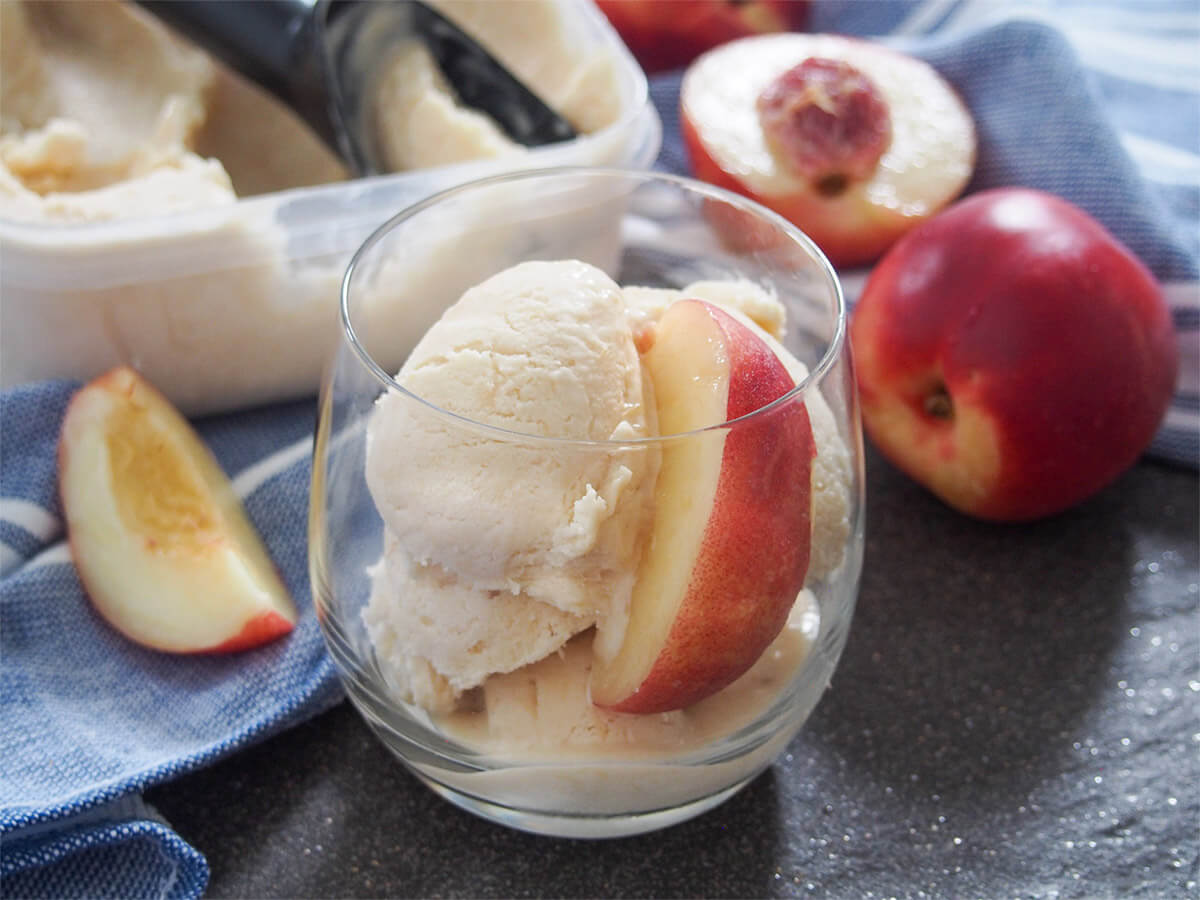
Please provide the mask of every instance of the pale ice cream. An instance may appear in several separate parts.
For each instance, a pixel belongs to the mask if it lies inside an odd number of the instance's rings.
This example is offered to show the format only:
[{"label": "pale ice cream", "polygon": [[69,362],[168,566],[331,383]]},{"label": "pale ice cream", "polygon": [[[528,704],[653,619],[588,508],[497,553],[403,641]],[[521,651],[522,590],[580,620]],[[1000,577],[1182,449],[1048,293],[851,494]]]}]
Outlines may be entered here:
[{"label": "pale ice cream", "polygon": [[[593,615],[608,605],[589,596],[626,568],[638,522],[624,521],[623,495],[639,493],[651,472],[635,471],[633,455],[581,449],[564,454],[558,446],[489,440],[393,393],[383,398],[371,432],[367,465],[368,483],[387,526],[419,564],[438,564],[479,589],[520,591],[536,597],[549,593],[566,610]],[[642,438],[655,434],[652,403],[647,405],[641,367],[620,288],[600,270],[581,262],[530,262],[512,267],[465,292],[415,347],[400,373],[401,383],[416,395],[447,410],[523,434],[587,441]],[[580,574],[569,587],[561,583],[563,574]],[[586,558],[586,571],[575,572]]]},{"label": "pale ice cream", "polygon": [[388,535],[376,582],[380,598],[367,612],[377,651],[400,666],[396,679],[423,707],[439,710],[453,709],[462,693],[483,683],[491,674],[509,672],[553,654],[571,637],[594,624],[596,616],[569,612],[516,591],[479,589],[434,564],[418,565],[393,536]]},{"label": "pale ice cream", "polygon": [[[395,392],[382,397],[369,432],[366,471],[370,489],[396,547],[385,557],[384,567],[404,584],[396,596],[417,598],[433,625],[427,635],[442,646],[418,648],[424,631],[403,627],[384,607],[368,615],[376,633],[434,664],[456,694],[482,683],[486,676],[540,659],[574,633],[626,608],[640,539],[646,528],[657,458],[645,448],[615,449],[583,443],[573,448],[525,439],[495,440]],[[472,419],[523,434],[581,441],[635,440],[655,434],[653,413],[620,287],[597,268],[580,262],[529,262],[507,269],[466,292],[416,346],[398,376],[399,382],[423,400]],[[530,617],[541,620],[535,639],[507,622]],[[435,599],[442,592],[454,599],[455,612]],[[476,643],[479,629],[491,632],[486,643]],[[473,619],[480,610],[488,616],[480,626]],[[453,658],[462,663],[451,667],[436,664]]]},{"label": "pale ice cream", "polygon": [[134,6],[114,0],[83,2],[7,2],[0,5],[0,217],[51,222],[102,221],[234,203],[239,193],[259,193],[338,180],[346,176],[341,163],[290,111],[226,70]]},{"label": "pale ice cream", "polygon": [[[571,123],[580,134],[593,133],[615,122],[621,113],[616,56],[606,48],[581,49],[559,4],[526,0],[434,0],[437,8],[484,44],[504,66],[526,84],[535,86],[540,98]],[[490,118],[458,103],[426,48],[416,41],[398,46],[395,58],[390,61],[375,99],[380,142],[386,161],[397,171],[471,160],[520,154],[526,150],[509,139]]]},{"label": "pale ice cream", "polygon": [[[371,179],[347,179],[343,165],[289,110],[164,27],[132,2],[0,0],[0,241],[3,245],[3,301],[0,305],[0,388],[50,378],[86,380],[121,363],[132,364],[189,416],[312,396],[338,329],[335,296],[350,255],[375,227],[399,210],[457,182],[526,165],[570,164],[645,167],[657,151],[657,119],[646,101],[644,76],[588,0],[463,0],[445,6],[469,28],[476,19],[508,61],[523,56],[524,73],[588,134],[576,141],[451,167],[444,164],[474,155],[454,109],[441,124],[415,122],[397,107],[386,120],[436,132],[423,143],[427,168]],[[431,246],[429,272],[403,279],[408,288],[417,276],[440,288],[471,267]],[[414,319],[411,302],[383,289],[377,299],[400,328]],[[421,335],[414,325],[392,366]]]},{"label": "pale ice cream", "polygon": [[[586,700],[593,641],[619,639],[638,562],[653,515],[653,488],[660,458],[654,442],[619,443],[657,435],[652,388],[634,346],[637,329],[684,295],[719,303],[773,344],[797,380],[807,372],[775,339],[784,326],[782,304],[751,282],[698,282],[679,291],[619,286],[601,271],[580,261],[523,262],[473,287],[429,330],[395,378],[411,395],[393,391],[379,398],[368,428],[366,478],[385,527],[385,553],[375,568],[364,619],[380,670],[399,695],[434,714],[448,731],[490,747],[536,754],[632,745],[667,750],[710,739],[721,729],[749,720],[777,694],[802,662],[817,628],[817,605],[807,590],[796,603],[791,621],[750,673],[697,707],[655,716],[630,716],[601,711]],[[851,459],[828,406],[815,391],[807,400],[817,446],[813,470],[813,544],[809,584],[826,577],[841,564],[850,528]],[[446,415],[426,403],[514,433],[510,439]],[[537,436],[580,441],[576,444],[537,440]]]},{"label": "pale ice cream", "polygon": [[[342,180],[348,175],[342,163],[290,110],[168,30],[150,15],[120,0],[4,1],[0,14],[0,217],[30,221],[89,223],[232,204],[238,197]],[[622,113],[617,58],[607,46],[582,50],[563,6],[551,0],[433,0],[585,134],[612,124]],[[389,62],[376,99],[376,115],[387,160],[399,171],[509,155],[520,152],[489,119],[456,103],[426,51],[410,45]]]}]

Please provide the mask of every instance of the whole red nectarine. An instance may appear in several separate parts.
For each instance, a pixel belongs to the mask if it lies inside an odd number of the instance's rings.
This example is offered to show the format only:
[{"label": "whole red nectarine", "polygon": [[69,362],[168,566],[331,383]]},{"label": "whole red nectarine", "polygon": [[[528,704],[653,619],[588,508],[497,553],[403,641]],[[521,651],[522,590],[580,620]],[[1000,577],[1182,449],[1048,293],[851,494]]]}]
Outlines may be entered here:
[{"label": "whole red nectarine", "polygon": [[1025,188],[1001,188],[973,195],[924,223],[896,243],[870,275],[852,315],[851,336],[866,431],[883,455],[955,508],[988,520],[1029,520],[1057,513],[1096,493],[1131,465],[1148,445],[1164,415],[1175,384],[1178,354],[1170,313],[1155,278],[1131,252],[1089,214],[1059,197]]}]

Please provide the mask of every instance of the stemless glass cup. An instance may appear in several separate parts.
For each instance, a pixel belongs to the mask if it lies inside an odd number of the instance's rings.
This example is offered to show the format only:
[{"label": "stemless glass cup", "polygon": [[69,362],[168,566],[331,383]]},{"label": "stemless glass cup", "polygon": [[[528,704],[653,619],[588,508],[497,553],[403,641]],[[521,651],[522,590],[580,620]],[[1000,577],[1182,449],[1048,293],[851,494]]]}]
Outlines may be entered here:
[{"label": "stemless glass cup", "polygon": [[[367,240],[350,262],[341,289],[341,334],[320,393],[310,509],[310,571],[318,617],[348,695],[371,728],[414,774],[448,800],[488,819],[527,831],[569,837],[608,837],[648,831],[689,818],[722,802],[768,766],[800,729],[826,688],[844,646],[856,598],[863,548],[862,443],[841,289],[833,269],[811,240],[785,220],[744,198],[686,178],[626,170],[548,169],[490,177],[442,192],[396,215]],[[807,407],[818,450],[813,464],[812,557],[808,579],[794,609],[787,646],[772,644],[773,676],[760,670],[679,714],[603,717],[597,727],[585,688],[564,689],[534,705],[515,704],[526,728],[518,740],[488,741],[499,707],[445,716],[406,701],[421,678],[396,655],[394,641],[430,624],[411,612],[378,631],[379,610],[415,598],[382,560],[397,549],[421,560],[444,550],[465,564],[492,551],[482,533],[471,533],[471,516],[503,516],[502,541],[536,540],[542,508],[533,508],[551,480],[573,472],[600,479],[618,463],[653,484],[662,458],[674,448],[769,425],[800,403]],[[523,434],[453,414],[404,389],[393,378],[416,341],[467,288],[521,261],[573,259],[599,266],[619,284],[679,289],[699,281],[750,281],[775,297],[787,312],[782,344],[806,369],[793,390],[758,412],[692,433],[628,440],[582,440]],[[535,734],[553,726],[552,707],[572,700],[584,721],[569,749],[538,747]],[[387,407],[390,483],[368,485],[368,437]],[[395,489],[409,513],[397,528],[386,526],[372,491]],[[468,471],[488,470],[492,462],[505,480],[503,497],[463,487]],[[618,749],[602,737],[612,731],[632,737]],[[568,646],[587,654],[589,631]]]}]

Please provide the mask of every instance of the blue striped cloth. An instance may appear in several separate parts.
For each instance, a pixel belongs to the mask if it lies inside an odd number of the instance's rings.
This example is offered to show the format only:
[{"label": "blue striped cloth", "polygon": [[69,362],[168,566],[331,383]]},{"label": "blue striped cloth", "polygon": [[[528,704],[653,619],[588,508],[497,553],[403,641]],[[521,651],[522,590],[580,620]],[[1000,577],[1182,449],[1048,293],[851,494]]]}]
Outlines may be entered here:
[{"label": "blue striped cloth", "polygon": [[[145,788],[215,761],[328,708],[342,696],[318,632],[307,583],[304,534],[312,403],[303,403],[207,419],[198,428],[228,472],[297,600],[302,619],[293,635],[262,649],[223,658],[174,657],[143,650],[118,637],[93,614],[76,578],[64,543],[53,460],[58,426],[74,385],[50,382],[0,393],[0,755],[0,895],[8,897],[140,896],[193,897],[203,893],[209,873],[204,858],[140,799]],[[931,61],[962,93],[980,125],[981,153],[972,189],[1019,183],[1053,191],[1089,210],[1141,256],[1165,285],[1180,334],[1183,363],[1177,400],[1151,450],[1156,457],[1194,466],[1198,461],[1200,313],[1200,126],[1200,7],[1195,0],[997,4],[991,0],[817,3],[813,7],[812,29],[881,36]],[[652,94],[666,125],[660,168],[686,171],[676,129],[677,73],[655,78]],[[863,272],[845,272],[851,295],[861,284]]]},{"label": "blue striped cloth", "polygon": [[0,724],[0,897],[191,897],[200,895],[209,877],[206,860],[140,799],[141,790],[212,762],[334,705],[342,695],[314,617],[307,583],[306,516],[313,403],[306,402],[208,419],[197,424],[200,434],[220,459],[298,604],[302,616],[293,634],[261,649],[228,656],[193,658],[148,651],[121,637],[94,614],[79,585],[65,544],[54,470],[58,425],[76,384],[57,382],[12,389],[0,395],[3,444],[0,454]]}]

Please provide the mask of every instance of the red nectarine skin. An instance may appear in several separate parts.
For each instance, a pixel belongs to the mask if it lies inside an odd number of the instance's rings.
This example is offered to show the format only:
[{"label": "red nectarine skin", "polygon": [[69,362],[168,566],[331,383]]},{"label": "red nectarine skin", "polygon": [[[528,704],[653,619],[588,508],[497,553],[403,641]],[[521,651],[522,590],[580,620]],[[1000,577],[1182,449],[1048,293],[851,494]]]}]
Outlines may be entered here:
[{"label": "red nectarine skin", "polygon": [[875,170],[891,139],[891,123],[888,107],[876,86],[862,73],[846,61],[811,57],[782,73],[763,90],[757,101],[758,114],[766,139],[778,157],[795,173],[810,180],[822,195],[837,195],[851,182],[868,178]]},{"label": "red nectarine skin", "polygon": [[[218,645],[206,648],[159,647],[149,643],[141,636],[122,626],[119,615],[115,614],[106,603],[103,593],[91,590],[84,571],[77,571],[80,582],[89,601],[104,623],[132,642],[151,649],[183,655],[218,654],[231,653],[253,648],[283,636],[294,630],[295,623],[276,611],[266,611],[252,618],[246,622],[241,632]],[[72,558],[79,559],[79,552],[74,547],[72,537],[68,532],[68,544],[71,548]],[[60,446],[59,451],[60,457],[63,451]]]},{"label": "red nectarine skin", "polygon": [[[645,714],[686,707],[720,690],[745,672],[785,626],[789,606],[765,606],[762,598],[795,597],[804,585],[812,542],[801,537],[811,534],[811,463],[816,451],[806,406],[798,401],[731,428],[724,442],[720,477],[696,567],[691,574],[688,592],[699,589],[720,600],[719,615],[680,616],[672,625],[663,654],[656,660],[640,687],[627,700],[610,708],[616,711]],[[795,385],[767,345],[748,333],[744,339],[730,340],[729,420],[765,407]],[[726,333],[749,332],[743,325],[712,306],[709,313],[722,318]],[[801,468],[795,464],[796,447],[807,447]]]},{"label": "red nectarine skin", "polygon": [[291,632],[294,628],[294,623],[276,611],[266,611],[247,621],[241,632],[220,644],[198,652],[217,654],[238,652],[265,644]]},{"label": "red nectarine skin", "polygon": [[[873,271],[855,308],[851,326],[865,425],[883,454],[918,480],[925,480],[904,447],[894,447],[873,425],[873,414],[904,384],[904,401],[937,428],[941,403],[983,416],[995,434],[997,471],[969,505],[942,498],[979,517],[998,520],[1029,520],[1065,510],[1109,483],[1136,460],[1154,435],[1168,405],[1176,379],[1178,352],[1169,311],[1154,277],[1136,257],[1088,214],[1058,197],[1026,189],[996,189],[963,200],[904,236]],[[952,455],[960,449],[949,439],[941,441],[941,452]]]},{"label": "red nectarine skin", "polygon": [[684,66],[702,52],[728,40],[760,33],[803,29],[808,17],[808,0],[596,0],[596,4],[606,16],[636,59],[649,74]]}]

